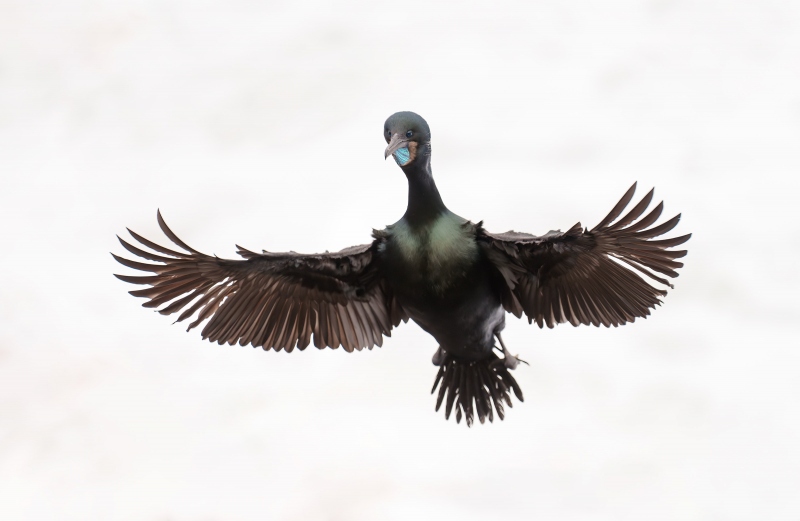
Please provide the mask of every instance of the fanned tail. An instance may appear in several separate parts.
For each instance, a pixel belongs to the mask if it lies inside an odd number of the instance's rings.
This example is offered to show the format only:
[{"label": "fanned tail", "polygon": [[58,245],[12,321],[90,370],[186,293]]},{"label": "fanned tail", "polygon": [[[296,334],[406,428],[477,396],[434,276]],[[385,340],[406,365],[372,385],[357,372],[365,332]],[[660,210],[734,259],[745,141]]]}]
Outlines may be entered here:
[{"label": "fanned tail", "polygon": [[493,423],[495,410],[500,420],[504,419],[504,401],[509,407],[513,407],[509,391],[511,390],[520,402],[524,401],[522,392],[517,382],[505,366],[502,359],[492,353],[489,359],[478,361],[464,361],[445,353],[444,359],[441,363],[431,393],[432,395],[439,386],[439,391],[436,404],[436,412],[445,403],[445,416],[448,420],[454,406],[456,410],[456,420],[458,424],[464,415],[468,427],[472,425],[476,412],[481,425],[487,418]]}]

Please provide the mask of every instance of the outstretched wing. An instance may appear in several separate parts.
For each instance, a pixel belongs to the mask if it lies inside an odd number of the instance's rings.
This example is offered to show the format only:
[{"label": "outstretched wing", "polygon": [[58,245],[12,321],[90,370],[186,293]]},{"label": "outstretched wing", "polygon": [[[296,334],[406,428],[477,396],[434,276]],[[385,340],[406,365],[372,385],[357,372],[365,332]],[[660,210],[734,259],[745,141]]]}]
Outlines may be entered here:
[{"label": "outstretched wing", "polygon": [[636,182],[610,212],[593,230],[586,230],[578,223],[565,232],[555,231],[539,237],[517,232],[494,234],[479,230],[478,237],[490,259],[505,279],[508,290],[503,298],[504,308],[519,317],[523,311],[530,321],[551,328],[558,323],[569,322],[575,326],[582,324],[617,326],[648,315],[668,292],[653,285],[649,281],[672,288],[672,284],[655,273],[675,278],[679,275],[675,270],[684,264],[675,260],[686,255],[686,250],[672,251],[668,249],[688,241],[691,234],[670,239],[650,240],[673,229],[680,221],[680,214],[658,226],[652,227],[662,213],[663,201],[642,218],[653,198],[653,189],[623,217],[617,220],[633,198],[636,187]]},{"label": "outstretched wing", "polygon": [[188,246],[169,229],[159,211],[157,218],[162,231],[181,251],[166,248],[128,230],[134,239],[150,250],[142,249],[119,238],[123,247],[136,256],[155,262],[155,264],[134,261],[112,254],[117,261],[129,268],[154,273],[150,276],[115,275],[125,282],[150,286],[145,289],[130,291],[132,295],[149,299],[143,306],[154,308],[164,305],[158,312],[167,315],[181,311],[178,322],[194,317],[187,331],[207,320],[201,335],[212,342],[258,346],[268,349],[292,351],[296,347],[302,350],[312,341],[317,348],[342,346],[348,352],[382,345],[382,335],[390,336],[391,329],[406,318],[377,271],[374,254],[380,238],[368,245],[356,246],[334,253],[307,255],[292,253],[255,253],[240,247],[238,253],[246,260],[228,260],[204,254]]}]

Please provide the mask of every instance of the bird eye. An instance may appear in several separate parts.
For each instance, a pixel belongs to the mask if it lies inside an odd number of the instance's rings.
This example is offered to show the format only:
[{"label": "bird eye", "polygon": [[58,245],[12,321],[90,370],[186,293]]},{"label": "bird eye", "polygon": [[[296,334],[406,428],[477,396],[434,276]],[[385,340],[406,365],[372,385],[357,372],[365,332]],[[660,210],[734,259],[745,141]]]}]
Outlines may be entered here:
[{"label": "bird eye", "polygon": [[413,136],[413,132],[410,130],[409,129],[406,133],[406,137],[409,138],[411,138]]}]

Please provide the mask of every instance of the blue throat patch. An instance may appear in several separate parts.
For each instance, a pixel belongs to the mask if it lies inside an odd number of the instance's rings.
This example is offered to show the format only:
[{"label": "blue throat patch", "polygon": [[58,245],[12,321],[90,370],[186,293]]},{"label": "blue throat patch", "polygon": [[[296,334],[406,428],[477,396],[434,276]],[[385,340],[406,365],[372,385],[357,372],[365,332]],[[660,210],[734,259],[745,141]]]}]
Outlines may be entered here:
[{"label": "blue throat patch", "polygon": [[410,158],[410,154],[408,148],[404,147],[397,150],[393,153],[394,158],[399,166],[404,166],[408,163]]}]

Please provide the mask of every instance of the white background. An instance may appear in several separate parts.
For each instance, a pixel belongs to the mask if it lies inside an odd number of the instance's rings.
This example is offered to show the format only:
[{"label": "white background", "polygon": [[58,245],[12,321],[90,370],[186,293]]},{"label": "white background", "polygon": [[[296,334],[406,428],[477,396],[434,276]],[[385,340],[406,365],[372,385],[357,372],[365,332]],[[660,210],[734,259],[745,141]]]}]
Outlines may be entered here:
[{"label": "white background", "polygon": [[[78,1],[8,1],[0,3],[0,503],[0,519],[275,520],[738,520],[797,519],[800,515],[800,360],[796,270],[800,236],[796,228],[800,164],[800,4],[792,1],[454,2]],[[369,230],[397,221],[406,206],[406,180],[393,162],[383,160],[382,122],[398,109],[418,111],[433,127],[433,172],[450,209],[495,231],[514,229],[541,234],[551,229],[596,224],[634,180],[666,201],[665,217],[684,213],[676,233],[694,233],[680,278],[654,316],[619,329],[562,326],[544,331],[509,317],[506,343],[531,364],[515,373],[527,397],[501,422],[467,429],[433,411],[434,341],[412,324],[401,326],[380,350],[351,354],[313,349],[289,354],[210,344],[139,305],[112,272],[131,273],[110,258],[126,226],[162,242],[154,219],[157,207],[180,237],[201,251],[232,257],[235,242],[251,249],[324,251],[369,241]]]}]

